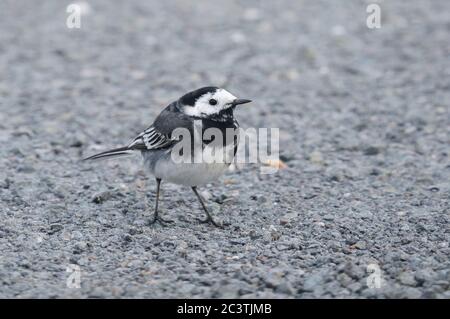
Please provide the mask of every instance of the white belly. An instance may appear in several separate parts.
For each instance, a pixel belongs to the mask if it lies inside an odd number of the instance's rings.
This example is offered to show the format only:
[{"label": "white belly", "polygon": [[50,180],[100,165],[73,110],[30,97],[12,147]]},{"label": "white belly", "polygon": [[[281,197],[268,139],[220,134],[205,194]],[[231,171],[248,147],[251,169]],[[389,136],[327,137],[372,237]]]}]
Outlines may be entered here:
[{"label": "white belly", "polygon": [[[216,153],[212,153],[210,148],[207,147],[203,150],[201,160],[197,163],[179,163],[172,160],[169,153],[165,156],[156,162],[153,172],[156,177],[169,182],[189,186],[196,186],[211,182],[219,178],[228,168],[234,157],[234,145],[229,145],[224,149],[215,150]],[[224,154],[217,157],[211,154]]]},{"label": "white belly", "polygon": [[226,170],[230,164],[219,164],[213,163],[209,164],[203,163],[174,163],[170,161],[158,161],[155,167],[155,177],[160,178],[164,181],[189,186],[195,186],[204,184],[215,180],[221,176]]}]

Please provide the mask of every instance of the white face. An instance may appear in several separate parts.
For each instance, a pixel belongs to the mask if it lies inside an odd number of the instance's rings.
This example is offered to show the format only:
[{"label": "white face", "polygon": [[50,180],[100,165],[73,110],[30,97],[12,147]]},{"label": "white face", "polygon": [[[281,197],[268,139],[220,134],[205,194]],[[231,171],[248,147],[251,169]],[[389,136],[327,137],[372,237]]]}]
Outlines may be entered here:
[{"label": "white face", "polygon": [[[186,115],[198,117],[207,117],[220,112],[232,106],[230,103],[234,101],[236,97],[227,91],[223,89],[219,89],[213,93],[207,93],[203,95],[197,99],[194,106],[184,106],[183,111]],[[214,101],[216,102],[214,105]]]}]

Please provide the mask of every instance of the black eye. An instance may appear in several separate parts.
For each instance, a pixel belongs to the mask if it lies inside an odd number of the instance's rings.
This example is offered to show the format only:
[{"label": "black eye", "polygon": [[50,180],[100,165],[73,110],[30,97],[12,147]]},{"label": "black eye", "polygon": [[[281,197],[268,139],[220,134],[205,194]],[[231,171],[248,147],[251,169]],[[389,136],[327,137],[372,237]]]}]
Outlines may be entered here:
[{"label": "black eye", "polygon": [[217,104],[217,100],[213,99],[210,99],[209,102],[210,105],[216,105]]}]

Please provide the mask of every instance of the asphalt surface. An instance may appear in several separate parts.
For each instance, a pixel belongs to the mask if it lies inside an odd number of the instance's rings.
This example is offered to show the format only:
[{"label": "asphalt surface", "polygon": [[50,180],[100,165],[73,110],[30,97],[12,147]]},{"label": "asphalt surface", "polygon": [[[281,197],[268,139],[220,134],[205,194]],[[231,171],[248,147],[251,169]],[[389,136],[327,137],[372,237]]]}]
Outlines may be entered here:
[{"label": "asphalt surface", "polygon": [[[0,4],[0,297],[165,298],[177,297],[252,298],[450,298],[449,223],[450,191],[450,59],[450,5],[448,1],[381,1],[381,29],[369,29],[366,25],[366,1],[92,1],[82,6],[81,29],[67,29],[66,1],[4,1]],[[163,107],[187,91],[207,85],[223,86],[239,97],[253,99],[253,104],[241,108],[236,115],[242,127],[280,127],[281,158],[288,167],[270,175],[261,175],[259,164],[245,165],[227,173],[219,181],[202,188],[215,217],[227,225],[223,230],[196,222],[203,215],[193,193],[187,188],[163,183],[161,215],[176,222],[169,227],[147,226],[155,198],[155,180],[142,171],[140,156],[116,161],[80,163],[81,157],[124,144],[149,125]],[[380,278],[380,286],[367,285],[367,279]]]}]

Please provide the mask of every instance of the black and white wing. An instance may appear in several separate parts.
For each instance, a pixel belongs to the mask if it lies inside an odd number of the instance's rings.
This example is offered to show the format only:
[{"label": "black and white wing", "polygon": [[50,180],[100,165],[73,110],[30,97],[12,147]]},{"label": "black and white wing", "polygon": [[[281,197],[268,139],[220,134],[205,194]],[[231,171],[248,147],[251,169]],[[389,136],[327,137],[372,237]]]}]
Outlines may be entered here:
[{"label": "black and white wing", "polygon": [[190,119],[182,113],[177,110],[175,102],[168,106],[160,113],[151,126],[136,137],[128,146],[129,149],[140,150],[152,150],[164,148],[176,143],[179,141],[171,135],[176,128],[186,128],[192,131],[192,123]]},{"label": "black and white wing", "polygon": [[128,145],[128,149],[133,150],[153,150],[163,148],[173,144],[176,140],[171,139],[169,135],[164,134],[160,132],[152,125],[140,134]]}]

